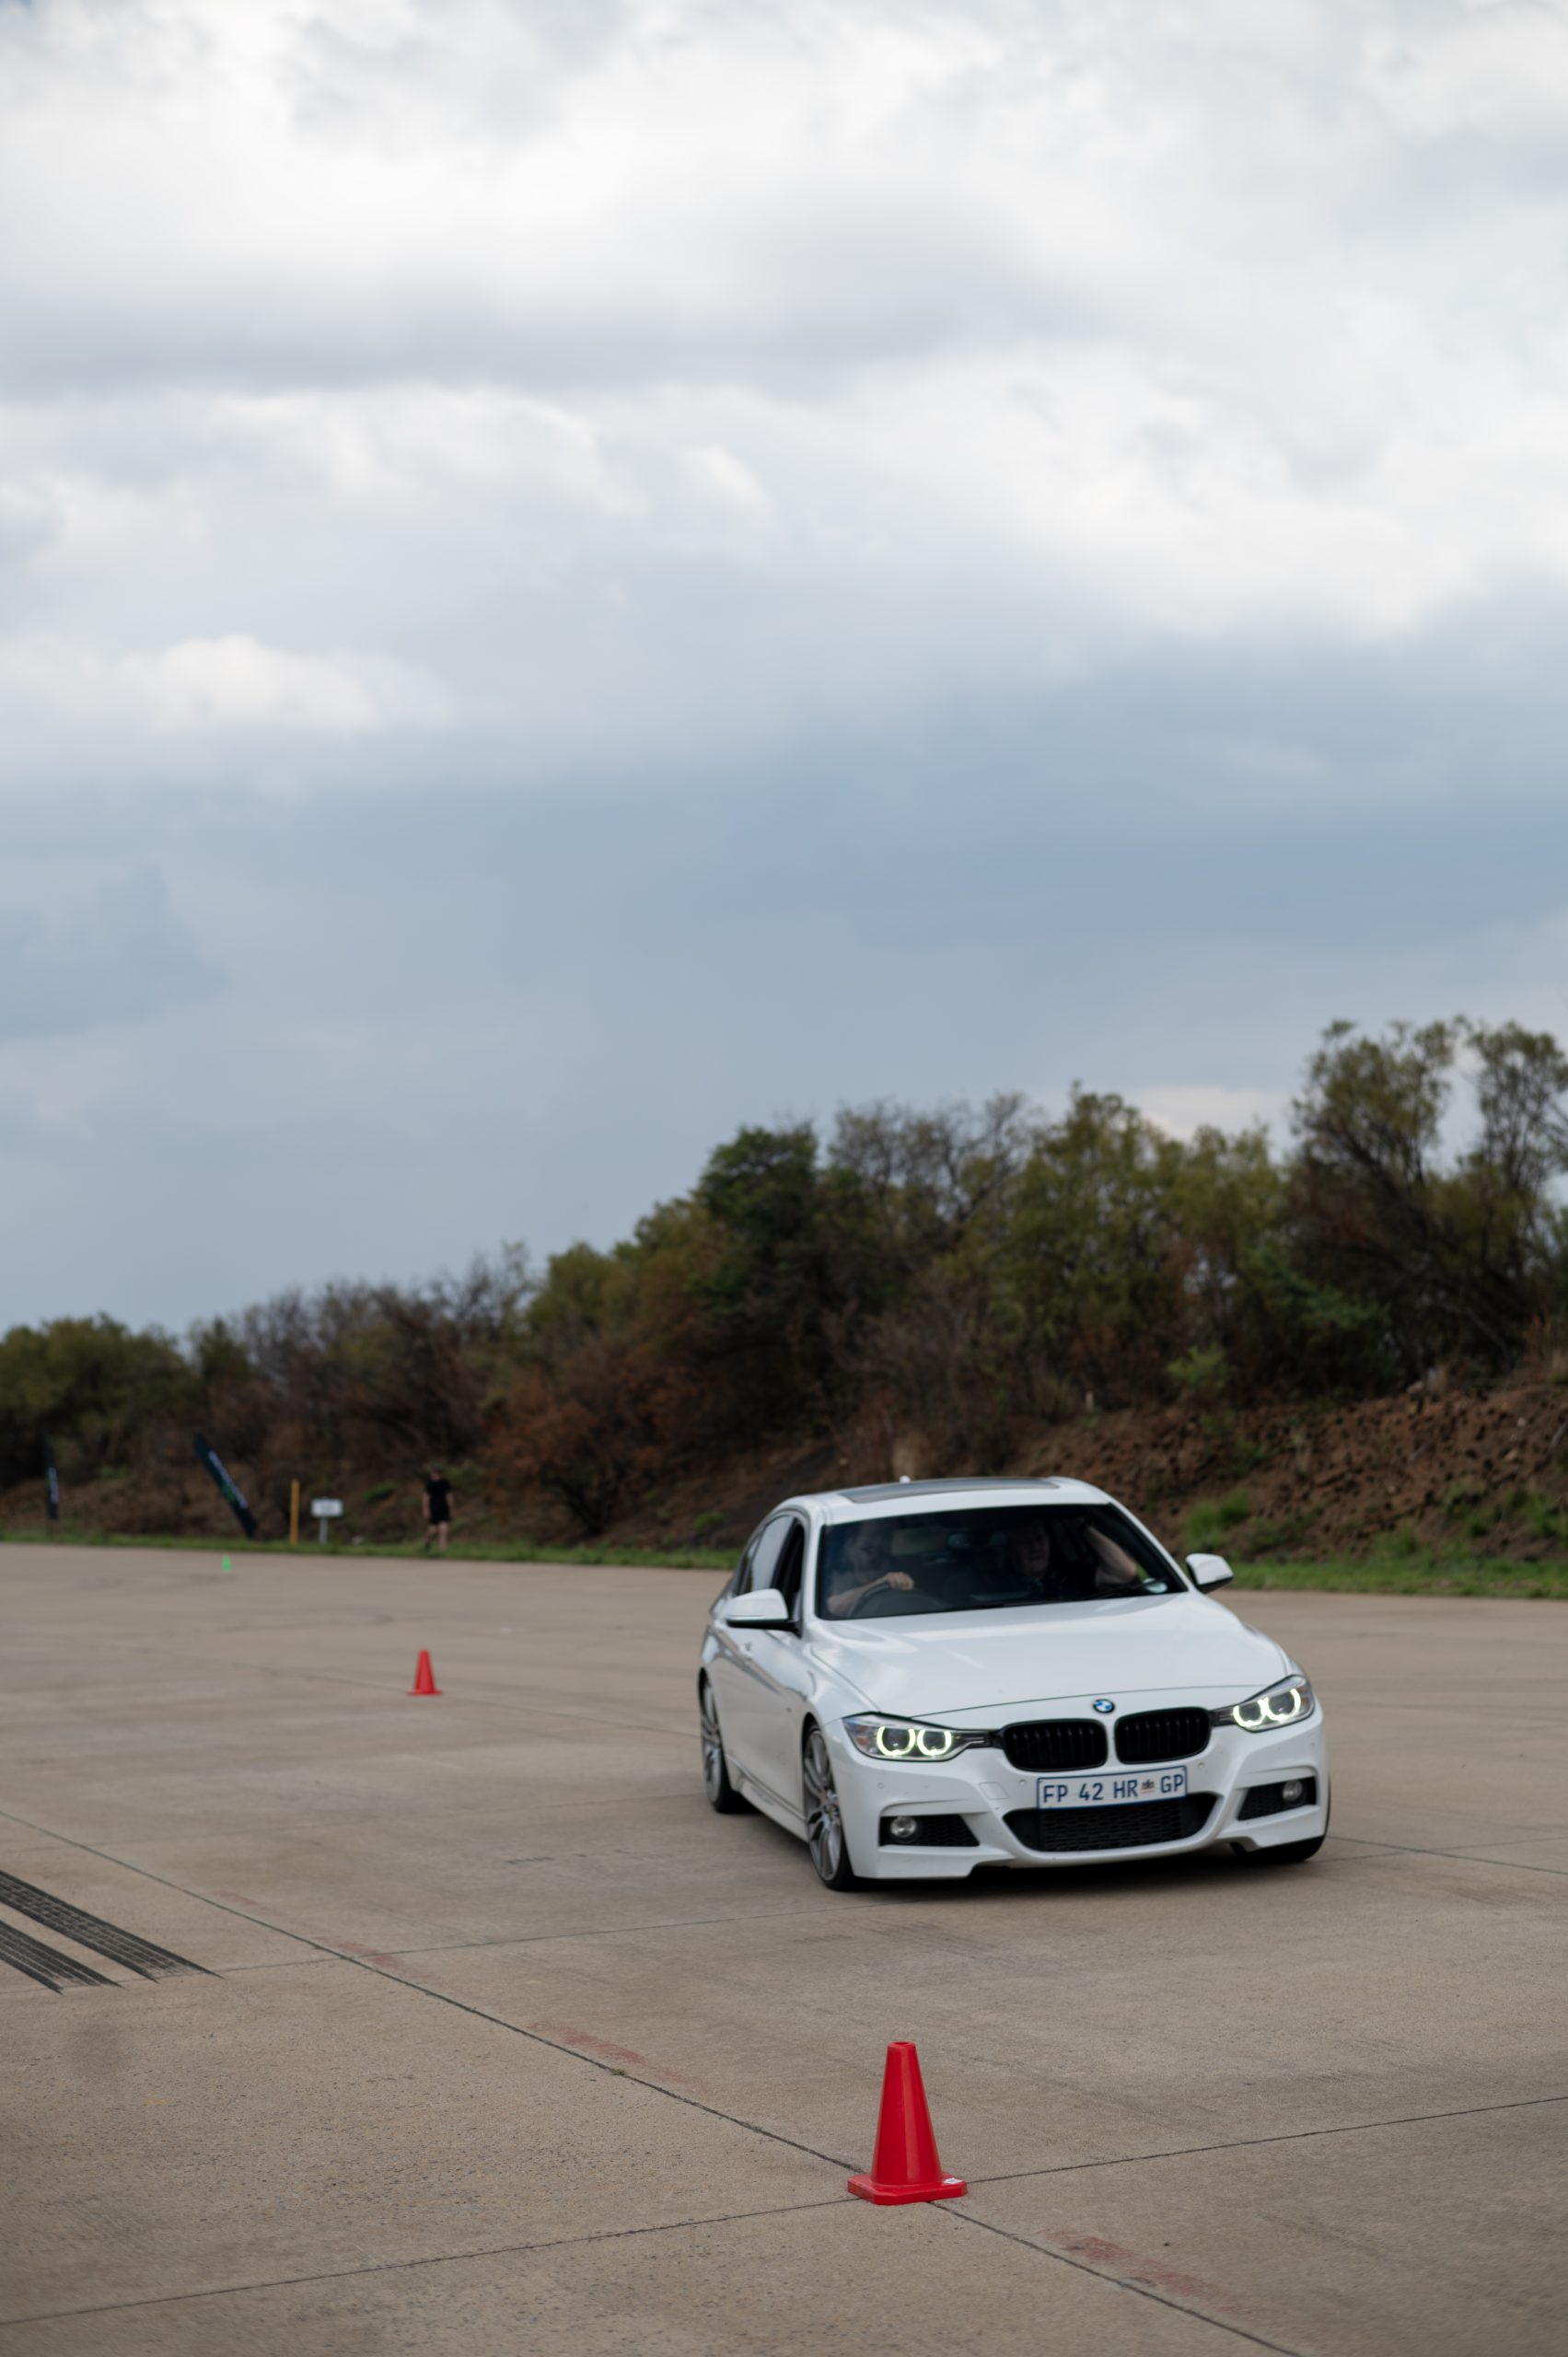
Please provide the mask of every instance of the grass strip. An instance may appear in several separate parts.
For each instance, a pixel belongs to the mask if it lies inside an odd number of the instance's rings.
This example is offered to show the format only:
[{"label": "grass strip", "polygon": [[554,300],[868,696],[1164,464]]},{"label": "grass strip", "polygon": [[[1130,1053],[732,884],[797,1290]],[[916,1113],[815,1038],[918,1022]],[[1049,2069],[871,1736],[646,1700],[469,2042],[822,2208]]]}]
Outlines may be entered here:
[{"label": "grass strip", "polygon": [[1261,1590],[1306,1590],[1416,1596],[1450,1596],[1568,1599],[1568,1561],[1520,1562],[1504,1558],[1434,1553],[1424,1557],[1333,1559],[1318,1562],[1234,1562],[1237,1588]]},{"label": "grass strip", "polygon": [[[294,1548],[285,1540],[247,1539],[240,1535],[141,1534],[109,1533],[61,1525],[51,1530],[44,1527],[14,1527],[0,1532],[0,1543],[192,1551],[251,1556],[282,1555],[302,1561],[441,1560],[416,1542],[374,1542],[319,1545],[315,1539],[303,1539]],[[673,1568],[719,1572],[733,1570],[738,1550],[545,1545],[517,1541],[450,1543],[443,1559],[451,1562],[539,1563],[636,1568]]]}]

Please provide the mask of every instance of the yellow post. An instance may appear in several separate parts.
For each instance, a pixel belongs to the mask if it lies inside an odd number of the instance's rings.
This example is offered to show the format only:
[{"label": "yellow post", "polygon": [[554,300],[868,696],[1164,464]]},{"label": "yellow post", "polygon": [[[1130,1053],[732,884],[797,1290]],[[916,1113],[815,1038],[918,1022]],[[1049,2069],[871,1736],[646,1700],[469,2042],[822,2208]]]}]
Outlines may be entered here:
[{"label": "yellow post", "polygon": [[298,1543],[300,1485],[298,1479],[294,1479],[291,1484],[289,1543],[293,1547],[296,1547]]}]

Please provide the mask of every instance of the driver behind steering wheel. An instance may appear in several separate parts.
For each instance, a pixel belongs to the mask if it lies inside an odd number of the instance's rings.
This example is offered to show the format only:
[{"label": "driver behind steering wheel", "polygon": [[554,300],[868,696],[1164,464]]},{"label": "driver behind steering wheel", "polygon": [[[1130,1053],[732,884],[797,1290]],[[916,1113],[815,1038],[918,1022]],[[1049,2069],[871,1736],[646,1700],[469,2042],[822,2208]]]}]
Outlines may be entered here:
[{"label": "driver behind steering wheel", "polygon": [[826,1600],[825,1610],[830,1617],[852,1617],[865,1597],[882,1588],[910,1592],[915,1585],[909,1572],[885,1564],[885,1545],[875,1522],[854,1524],[846,1535],[841,1563],[834,1570],[832,1589]]}]

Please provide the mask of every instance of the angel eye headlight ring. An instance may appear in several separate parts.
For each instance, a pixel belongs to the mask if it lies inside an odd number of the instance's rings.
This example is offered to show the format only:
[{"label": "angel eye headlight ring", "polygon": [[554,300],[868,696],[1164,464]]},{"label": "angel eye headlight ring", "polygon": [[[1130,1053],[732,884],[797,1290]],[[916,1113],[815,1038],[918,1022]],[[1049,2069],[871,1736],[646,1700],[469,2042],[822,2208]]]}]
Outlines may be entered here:
[{"label": "angel eye headlight ring", "polygon": [[1250,1734],[1295,1724],[1311,1714],[1316,1703],[1308,1679],[1298,1673],[1235,1705],[1211,1713],[1212,1723],[1219,1726],[1233,1724]]},{"label": "angel eye headlight ring", "polygon": [[923,1723],[862,1714],[844,1720],[844,1728],[855,1748],[870,1759],[891,1762],[939,1763],[952,1759],[958,1751],[991,1740],[984,1732],[951,1729]]},{"label": "angel eye headlight ring", "polygon": [[915,1731],[915,1746],[921,1757],[931,1759],[940,1759],[949,1756],[958,1747],[957,1737],[950,1730],[935,1727],[918,1727]]}]

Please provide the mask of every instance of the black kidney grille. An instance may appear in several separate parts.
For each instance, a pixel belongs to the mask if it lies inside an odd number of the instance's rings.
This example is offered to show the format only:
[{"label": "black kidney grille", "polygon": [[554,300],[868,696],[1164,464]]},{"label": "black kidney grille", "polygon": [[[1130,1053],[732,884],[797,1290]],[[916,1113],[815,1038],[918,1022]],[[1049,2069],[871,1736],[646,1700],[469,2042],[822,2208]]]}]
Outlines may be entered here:
[{"label": "black kidney grille", "polygon": [[1002,1746],[1010,1763],[1017,1769],[1042,1771],[1070,1771],[1098,1767],[1108,1759],[1108,1741],[1105,1728],[1096,1721],[1051,1720],[1016,1724],[1002,1730]]},{"label": "black kidney grille", "polygon": [[1195,1707],[1133,1713],[1117,1724],[1116,1747],[1119,1759],[1131,1764],[1171,1760],[1193,1756],[1206,1749],[1212,1734],[1208,1713]]},{"label": "black kidney grille", "polygon": [[1043,1853],[1097,1852],[1157,1845],[1189,1839],[1201,1830],[1214,1805],[1213,1794],[1191,1794],[1180,1797],[1117,1805],[1076,1809],[1019,1810],[1008,1814],[1004,1821],[1022,1845]]}]

